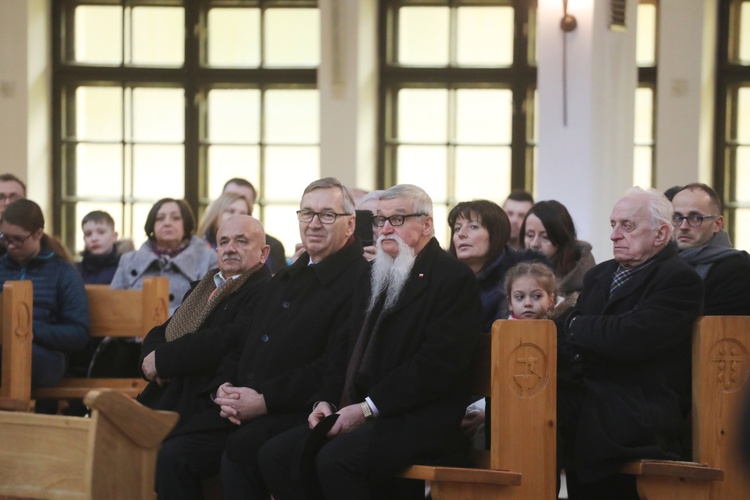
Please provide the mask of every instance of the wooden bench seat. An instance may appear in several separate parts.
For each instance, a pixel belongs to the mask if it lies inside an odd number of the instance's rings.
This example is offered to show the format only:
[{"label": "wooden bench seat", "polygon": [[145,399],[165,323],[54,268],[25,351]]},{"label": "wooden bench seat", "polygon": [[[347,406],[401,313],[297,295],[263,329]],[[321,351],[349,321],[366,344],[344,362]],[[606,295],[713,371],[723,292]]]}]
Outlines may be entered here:
[{"label": "wooden bench seat", "polygon": [[81,499],[110,500],[155,499],[154,482],[156,455],[163,439],[179,419],[176,413],[150,410],[123,394],[113,391],[102,390],[89,392],[84,401],[92,410],[91,418],[0,412],[0,496],[52,499]]},{"label": "wooden bench seat", "polygon": [[494,323],[491,335],[482,335],[474,359],[476,370],[473,385],[473,393],[491,397],[491,440],[489,452],[477,452],[477,466],[473,468],[421,465],[411,466],[402,473],[401,477],[431,481],[431,497],[436,500],[447,499],[552,499],[556,497],[556,331],[552,321],[514,321],[500,320]]}]

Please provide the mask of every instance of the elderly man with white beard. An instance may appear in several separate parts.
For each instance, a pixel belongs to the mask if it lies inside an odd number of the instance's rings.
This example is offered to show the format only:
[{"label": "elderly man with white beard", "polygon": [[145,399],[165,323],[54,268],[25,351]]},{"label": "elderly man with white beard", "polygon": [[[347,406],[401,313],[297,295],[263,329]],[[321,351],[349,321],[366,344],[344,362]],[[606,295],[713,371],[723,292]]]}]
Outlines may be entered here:
[{"label": "elderly man with white beard", "polygon": [[262,475],[276,500],[316,497],[328,499],[424,497],[424,490],[419,482],[406,483],[391,479],[397,471],[411,464],[466,450],[469,444],[459,427],[470,396],[467,389],[471,358],[477,338],[480,301],[476,280],[468,267],[442,250],[434,236],[431,198],[420,187],[405,184],[391,187],[380,196],[373,222],[378,227],[377,254],[369,275],[362,277],[353,301],[354,312],[346,350],[331,365],[307,425],[289,431],[268,442],[261,450],[259,458]]}]

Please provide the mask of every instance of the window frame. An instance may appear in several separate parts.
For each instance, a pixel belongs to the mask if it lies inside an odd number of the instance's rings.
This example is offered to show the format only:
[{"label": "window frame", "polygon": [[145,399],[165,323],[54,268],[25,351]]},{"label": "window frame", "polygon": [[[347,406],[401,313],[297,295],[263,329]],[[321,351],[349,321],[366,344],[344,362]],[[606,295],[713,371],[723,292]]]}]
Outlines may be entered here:
[{"label": "window frame", "polygon": [[[209,204],[206,135],[206,103],[208,92],[214,88],[252,88],[260,90],[261,94],[270,89],[317,89],[317,68],[265,68],[239,68],[212,67],[207,65],[207,11],[216,7],[298,8],[317,8],[317,0],[57,0],[51,3],[52,21],[52,150],[53,206],[58,207],[53,213],[53,222],[64,244],[70,249],[77,248],[76,232],[80,225],[75,208],[78,201],[98,201],[76,195],[75,148],[65,144],[76,144],[75,137],[63,137],[65,131],[75,130],[75,90],[80,85],[110,85],[122,88],[130,86],[167,86],[185,89],[184,154],[184,196],[198,220],[202,209]],[[73,63],[75,28],[72,12],[80,5],[100,5],[126,7],[149,6],[176,6],[184,9],[185,50],[183,67],[153,67],[121,65],[90,65]],[[118,202],[123,208],[123,238],[138,235],[141,229],[132,226],[133,207],[127,204],[139,201],[123,192]],[[253,214],[263,221],[264,209],[264,154],[260,156],[260,185],[256,187],[262,195],[255,201],[259,211]],[[262,136],[259,144],[262,149],[267,143]],[[261,126],[265,116],[261,111]]]},{"label": "window frame", "polygon": [[[512,92],[513,110],[511,126],[511,189],[523,189],[532,192],[534,185],[533,144],[533,113],[534,93],[537,82],[537,68],[533,63],[535,26],[528,12],[537,7],[535,1],[509,0],[495,2],[476,0],[381,0],[378,6],[378,61],[380,80],[378,95],[378,154],[377,185],[381,187],[391,186],[396,182],[398,142],[394,133],[397,123],[397,96],[400,89],[407,88],[438,88],[450,91],[462,88],[485,88],[508,89]],[[396,11],[401,6],[488,6],[505,4],[514,8],[514,23],[513,62],[510,67],[500,68],[450,67],[405,67],[392,63],[397,52]],[[455,164],[450,153],[447,163],[449,172],[455,171]],[[454,176],[449,176],[449,193],[453,190]],[[447,202],[452,205],[461,200],[452,200],[449,194]]]}]

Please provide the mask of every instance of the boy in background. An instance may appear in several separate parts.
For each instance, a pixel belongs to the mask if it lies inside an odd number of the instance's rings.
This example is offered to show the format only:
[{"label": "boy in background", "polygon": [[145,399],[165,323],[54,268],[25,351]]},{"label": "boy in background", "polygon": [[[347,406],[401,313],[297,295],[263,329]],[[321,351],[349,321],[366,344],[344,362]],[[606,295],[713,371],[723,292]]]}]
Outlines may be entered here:
[{"label": "boy in background", "polygon": [[82,228],[84,236],[85,249],[83,253],[82,261],[76,265],[79,272],[85,284],[110,284],[117,269],[121,254],[133,249],[132,244],[129,240],[118,241],[118,234],[115,230],[114,219],[106,212],[97,210],[89,213],[82,219]]}]

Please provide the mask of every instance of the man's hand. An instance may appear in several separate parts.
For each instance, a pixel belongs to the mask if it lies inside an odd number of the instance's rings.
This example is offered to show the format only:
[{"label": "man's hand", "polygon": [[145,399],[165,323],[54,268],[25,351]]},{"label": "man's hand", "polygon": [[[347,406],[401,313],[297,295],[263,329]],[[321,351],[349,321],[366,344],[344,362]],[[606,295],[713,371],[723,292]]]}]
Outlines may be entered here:
[{"label": "man's hand", "polygon": [[341,434],[345,434],[352,431],[365,424],[366,421],[360,403],[356,403],[345,407],[338,411],[339,416],[331,429],[327,434],[328,437],[332,437]]},{"label": "man's hand", "polygon": [[329,415],[333,414],[333,411],[328,402],[321,401],[313,410],[308,417],[308,424],[311,429],[315,427],[319,422]]},{"label": "man's hand", "polygon": [[375,259],[377,255],[377,250],[375,246],[371,245],[372,246],[367,246],[363,247],[364,253],[363,252],[364,257],[367,261],[371,261]]},{"label": "man's hand", "polygon": [[292,262],[296,262],[298,259],[306,250],[302,243],[297,243],[295,246],[295,251],[291,258]]},{"label": "man's hand", "polygon": [[470,412],[466,414],[462,420],[461,424],[461,428],[467,436],[472,437],[476,433],[478,429],[485,421],[485,412],[480,410],[476,410]]},{"label": "man's hand", "polygon": [[264,397],[253,389],[244,387],[234,387],[229,384],[223,384],[217,391],[217,396],[213,401],[221,407],[220,415],[236,425],[240,425],[242,422],[250,420],[266,414],[267,410]]},{"label": "man's hand", "polygon": [[154,381],[158,376],[155,364],[155,351],[151,351],[143,360],[142,365],[142,370],[146,378],[150,381]]}]

